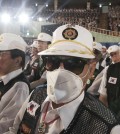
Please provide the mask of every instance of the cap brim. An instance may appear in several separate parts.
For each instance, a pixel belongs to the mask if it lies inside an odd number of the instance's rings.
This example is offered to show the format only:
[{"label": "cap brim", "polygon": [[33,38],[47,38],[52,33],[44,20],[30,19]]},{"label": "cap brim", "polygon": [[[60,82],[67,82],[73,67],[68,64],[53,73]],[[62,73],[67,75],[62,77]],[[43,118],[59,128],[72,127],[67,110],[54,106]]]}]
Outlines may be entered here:
[{"label": "cap brim", "polygon": [[74,44],[75,45],[77,46],[73,47],[73,44],[74,43],[69,43],[69,44],[66,42],[65,42],[61,44],[59,43],[58,43],[56,48],[56,45],[49,48],[43,51],[38,53],[38,55],[61,55],[68,56],[79,57],[84,58],[91,59],[95,58],[94,54],[89,50],[86,48],[77,44]]},{"label": "cap brim", "polygon": [[119,51],[119,49],[115,49],[111,51],[109,50],[106,51],[109,53],[110,55],[110,53]]},{"label": "cap brim", "polygon": [[42,41],[44,40],[38,39],[34,39],[34,41]]}]

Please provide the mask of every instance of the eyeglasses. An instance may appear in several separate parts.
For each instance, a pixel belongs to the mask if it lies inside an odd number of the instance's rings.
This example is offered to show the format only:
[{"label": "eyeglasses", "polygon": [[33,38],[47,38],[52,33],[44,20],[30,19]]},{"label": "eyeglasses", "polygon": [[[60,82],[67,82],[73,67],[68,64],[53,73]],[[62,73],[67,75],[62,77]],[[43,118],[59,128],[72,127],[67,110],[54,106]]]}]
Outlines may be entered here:
[{"label": "eyeglasses", "polygon": [[111,55],[109,56],[114,57],[112,56],[117,55],[117,52],[113,52],[109,54]]},{"label": "eyeglasses", "polygon": [[78,68],[82,71],[85,65],[85,63],[86,65],[88,61],[78,57],[74,57],[64,56],[43,56],[42,59],[43,59],[43,63],[44,65],[48,64],[52,64],[52,70],[60,68],[59,67],[61,62],[62,63],[64,64],[64,68],[67,70],[72,71],[76,69],[77,68]]}]

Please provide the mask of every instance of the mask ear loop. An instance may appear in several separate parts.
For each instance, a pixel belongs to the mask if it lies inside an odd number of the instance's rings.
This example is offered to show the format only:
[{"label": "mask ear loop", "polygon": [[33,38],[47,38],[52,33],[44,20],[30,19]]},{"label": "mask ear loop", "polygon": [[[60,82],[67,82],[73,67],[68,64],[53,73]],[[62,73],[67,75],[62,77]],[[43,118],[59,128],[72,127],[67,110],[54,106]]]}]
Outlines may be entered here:
[{"label": "mask ear loop", "polygon": [[81,76],[81,78],[85,78],[88,74],[89,72],[90,74],[90,68],[89,66],[87,73],[83,76]]},{"label": "mask ear loop", "polygon": [[[81,79],[83,80],[90,72],[90,67],[89,65],[87,72],[84,76],[80,76]],[[85,83],[83,82],[84,83],[83,88],[83,90],[82,88],[80,95],[84,90],[86,86],[87,82],[87,80]]]}]

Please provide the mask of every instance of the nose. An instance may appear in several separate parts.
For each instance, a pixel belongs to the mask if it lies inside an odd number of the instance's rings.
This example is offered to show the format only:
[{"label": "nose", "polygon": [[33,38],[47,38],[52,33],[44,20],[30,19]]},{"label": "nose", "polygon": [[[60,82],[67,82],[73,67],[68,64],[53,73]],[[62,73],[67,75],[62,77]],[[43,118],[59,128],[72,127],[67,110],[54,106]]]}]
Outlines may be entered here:
[{"label": "nose", "polygon": [[64,65],[63,62],[61,62],[59,67],[60,69],[64,69]]}]

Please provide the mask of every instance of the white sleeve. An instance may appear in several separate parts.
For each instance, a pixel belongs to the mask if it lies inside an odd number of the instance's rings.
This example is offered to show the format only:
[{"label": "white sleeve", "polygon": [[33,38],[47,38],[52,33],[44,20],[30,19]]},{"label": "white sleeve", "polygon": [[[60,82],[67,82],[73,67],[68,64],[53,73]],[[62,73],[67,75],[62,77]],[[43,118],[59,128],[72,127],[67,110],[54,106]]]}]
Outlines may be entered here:
[{"label": "white sleeve", "polygon": [[21,108],[17,114],[12,127],[10,127],[8,132],[2,133],[5,134],[17,134],[17,132],[19,128],[19,126],[23,118],[25,111],[27,107],[27,105],[31,96],[32,93],[31,93],[23,104]]},{"label": "white sleeve", "polygon": [[110,133],[111,134],[119,134],[120,132],[120,125],[116,125],[118,126],[113,127]]},{"label": "white sleeve", "polygon": [[41,78],[46,79],[46,77],[47,71],[44,71],[41,77]]},{"label": "white sleeve", "polygon": [[90,87],[88,88],[87,92],[89,92],[94,95],[98,94],[98,90],[100,86],[101,80],[102,82],[103,72],[105,70],[102,70],[97,76]]},{"label": "white sleeve", "polygon": [[106,59],[107,57],[102,61],[101,66],[105,68],[106,66]]},{"label": "white sleeve", "polygon": [[11,127],[13,124],[15,118],[22,105],[26,99],[29,95],[29,89],[27,84],[23,82],[18,82],[16,83],[15,83],[13,87],[7,92],[5,93],[1,99],[0,104],[0,134],[2,134],[7,131],[8,131],[9,127]]},{"label": "white sleeve", "polygon": [[107,79],[107,75],[108,65],[104,70],[102,79],[99,90],[97,91],[101,94],[107,96],[106,90],[107,92],[106,85]]}]

